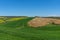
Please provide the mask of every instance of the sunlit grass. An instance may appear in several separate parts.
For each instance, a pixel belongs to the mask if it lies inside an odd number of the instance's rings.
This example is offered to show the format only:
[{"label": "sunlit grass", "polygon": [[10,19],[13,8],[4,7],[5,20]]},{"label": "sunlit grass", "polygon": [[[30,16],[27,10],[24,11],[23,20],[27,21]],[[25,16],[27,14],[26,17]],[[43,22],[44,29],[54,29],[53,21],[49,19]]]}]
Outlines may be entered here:
[{"label": "sunlit grass", "polygon": [[24,19],[25,18],[11,18],[6,21],[16,21]]},{"label": "sunlit grass", "polygon": [[32,19],[33,18],[25,18],[27,19],[21,18],[16,18],[18,19],[14,18],[10,18],[11,19],[7,19],[12,21],[5,21],[8,23],[4,23],[1,25],[0,23],[0,40],[60,40],[60,25],[52,25],[52,24],[44,26],[45,27],[33,28],[26,25],[28,21]]},{"label": "sunlit grass", "polygon": [[5,21],[4,20],[0,20],[0,23],[4,23]]}]

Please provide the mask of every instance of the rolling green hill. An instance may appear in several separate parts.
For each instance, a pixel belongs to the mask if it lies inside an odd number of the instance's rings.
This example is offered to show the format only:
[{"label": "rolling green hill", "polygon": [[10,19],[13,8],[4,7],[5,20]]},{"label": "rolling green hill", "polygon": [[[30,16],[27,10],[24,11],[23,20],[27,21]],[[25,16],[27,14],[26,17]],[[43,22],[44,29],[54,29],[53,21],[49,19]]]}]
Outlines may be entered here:
[{"label": "rolling green hill", "polygon": [[[7,20],[11,18],[7,18],[5,21],[4,23],[0,23],[0,40],[60,40],[60,25],[54,25],[50,24],[46,26],[37,28],[33,28],[28,26],[27,23],[28,21],[34,18],[35,17],[28,17],[20,20],[12,21],[6,21]],[[19,18],[20,18],[20,17],[19,16]]]}]

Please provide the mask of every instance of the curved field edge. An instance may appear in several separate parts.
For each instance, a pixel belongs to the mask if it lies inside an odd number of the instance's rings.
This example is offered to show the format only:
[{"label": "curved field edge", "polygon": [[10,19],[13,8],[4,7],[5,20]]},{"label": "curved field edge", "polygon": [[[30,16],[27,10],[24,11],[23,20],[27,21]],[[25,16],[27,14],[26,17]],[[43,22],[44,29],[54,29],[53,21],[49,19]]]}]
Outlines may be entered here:
[{"label": "curved field edge", "polygon": [[34,18],[28,18],[26,19],[15,21],[9,22],[1,24],[0,25],[0,40],[60,40],[60,25],[51,25],[53,24],[45,26],[44,27],[34,28],[27,26],[27,22],[32,19]]}]

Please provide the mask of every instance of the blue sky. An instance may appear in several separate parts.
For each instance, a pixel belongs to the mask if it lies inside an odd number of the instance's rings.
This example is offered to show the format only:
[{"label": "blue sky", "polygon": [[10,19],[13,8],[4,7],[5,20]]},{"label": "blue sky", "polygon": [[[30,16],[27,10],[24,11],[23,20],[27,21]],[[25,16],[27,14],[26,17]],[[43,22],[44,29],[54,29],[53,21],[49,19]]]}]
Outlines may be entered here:
[{"label": "blue sky", "polygon": [[60,0],[0,0],[0,16],[60,16]]}]

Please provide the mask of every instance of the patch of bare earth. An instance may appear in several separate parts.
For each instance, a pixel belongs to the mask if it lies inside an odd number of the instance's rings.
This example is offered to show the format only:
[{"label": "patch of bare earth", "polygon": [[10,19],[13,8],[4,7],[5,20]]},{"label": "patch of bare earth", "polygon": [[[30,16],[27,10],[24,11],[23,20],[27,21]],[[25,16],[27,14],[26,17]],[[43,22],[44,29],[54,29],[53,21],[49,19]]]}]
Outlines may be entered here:
[{"label": "patch of bare earth", "polygon": [[56,19],[50,18],[41,18],[37,17],[33,19],[28,22],[28,25],[32,27],[40,27],[45,26],[49,24],[54,24],[52,23],[56,24],[60,24],[60,19]]}]

